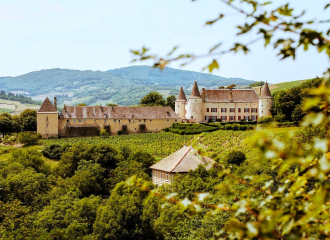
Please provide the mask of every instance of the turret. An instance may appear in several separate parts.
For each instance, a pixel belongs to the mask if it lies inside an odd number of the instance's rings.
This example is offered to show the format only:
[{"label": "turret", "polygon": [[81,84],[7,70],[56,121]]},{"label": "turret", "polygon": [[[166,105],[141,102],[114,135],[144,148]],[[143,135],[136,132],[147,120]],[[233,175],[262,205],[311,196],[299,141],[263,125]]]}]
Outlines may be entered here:
[{"label": "turret", "polygon": [[203,101],[198,88],[197,82],[195,80],[190,97],[188,99],[187,113],[186,116],[188,120],[194,121],[198,123],[203,121],[202,108]]},{"label": "turret", "polygon": [[271,111],[270,111],[273,105],[273,98],[272,96],[267,82],[262,86],[261,91],[261,92],[259,100],[259,117],[268,116],[272,116]]},{"label": "turret", "polygon": [[[47,97],[37,113],[37,132],[44,138],[54,137],[58,137],[58,114],[57,110],[51,102],[48,97]],[[54,104],[56,105],[56,97],[54,100]]]},{"label": "turret", "polygon": [[185,119],[185,105],[187,101],[185,94],[181,85],[180,90],[178,96],[175,102],[175,112],[180,118]]}]

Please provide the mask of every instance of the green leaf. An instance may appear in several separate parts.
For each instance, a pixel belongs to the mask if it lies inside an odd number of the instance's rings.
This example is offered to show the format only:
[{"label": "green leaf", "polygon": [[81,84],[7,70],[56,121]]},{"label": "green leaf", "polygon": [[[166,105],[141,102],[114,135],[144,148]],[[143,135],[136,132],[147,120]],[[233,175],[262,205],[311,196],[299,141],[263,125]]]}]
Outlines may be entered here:
[{"label": "green leaf", "polygon": [[242,31],[237,34],[238,35],[244,34],[250,31],[253,27],[254,25],[255,27],[256,23],[253,23],[250,25],[246,23],[245,24],[244,26],[238,26],[237,28],[241,30]]},{"label": "green leaf", "polygon": [[212,25],[213,24],[224,17],[224,15],[223,14],[219,14],[221,15],[217,18],[213,20],[209,21],[204,24],[208,25]]},{"label": "green leaf", "polygon": [[286,4],[286,5],[279,8],[277,9],[279,10],[277,10],[279,14],[286,16],[292,16],[292,13],[293,9],[291,8],[289,8],[289,4]]},{"label": "green leaf", "polygon": [[324,9],[328,9],[326,8],[330,7],[330,4],[327,4]]},{"label": "green leaf", "polygon": [[178,46],[175,46],[167,55],[167,56],[171,56],[178,48]]},{"label": "green leaf", "polygon": [[215,69],[219,69],[219,65],[217,61],[215,60],[213,60],[211,64],[209,64],[207,68],[208,68],[210,73]]},{"label": "green leaf", "polygon": [[210,49],[209,52],[211,53],[215,50],[220,46],[223,44],[221,43],[219,43],[217,44]]}]

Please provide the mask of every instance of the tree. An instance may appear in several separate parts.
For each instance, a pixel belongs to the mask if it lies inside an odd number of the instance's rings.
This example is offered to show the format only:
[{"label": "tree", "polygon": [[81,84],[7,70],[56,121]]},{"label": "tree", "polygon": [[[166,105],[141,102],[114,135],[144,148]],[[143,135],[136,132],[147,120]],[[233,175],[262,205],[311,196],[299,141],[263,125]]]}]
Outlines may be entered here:
[{"label": "tree", "polygon": [[236,85],[234,84],[232,84],[228,86],[227,85],[226,89],[235,89]]},{"label": "tree", "polygon": [[108,103],[107,106],[118,106],[118,104],[112,103]]},{"label": "tree", "polygon": [[46,235],[41,239],[81,239],[85,236],[93,233],[93,224],[95,221],[98,207],[100,206],[102,201],[101,197],[95,196],[91,196],[87,198],[79,199],[70,195],[64,195],[52,200],[51,203],[39,212],[36,217],[35,226],[42,233]]},{"label": "tree", "polygon": [[21,116],[12,116],[12,121],[11,119],[12,127],[12,132],[18,133],[19,132],[22,130],[22,121],[20,117]]},{"label": "tree", "polygon": [[10,133],[12,130],[12,126],[11,117],[10,115],[6,113],[2,113],[1,115],[0,113],[0,131],[4,136],[6,133]]},{"label": "tree", "polygon": [[220,87],[217,88],[219,89],[225,89],[225,87],[224,86],[220,86]]},{"label": "tree", "polygon": [[90,161],[83,160],[78,163],[78,168],[73,177],[71,178],[72,184],[78,188],[81,194],[81,197],[87,197],[93,194],[94,195],[98,195],[102,193],[108,194],[107,193],[107,189],[105,188],[104,177],[104,173],[105,169],[100,166],[100,164],[95,163],[92,161]]},{"label": "tree", "polygon": [[76,106],[88,106],[84,103],[81,103]]},{"label": "tree", "polygon": [[151,176],[151,169],[149,167],[155,163],[156,161],[154,157],[148,153],[140,151],[138,151],[130,156],[129,161],[135,161],[141,164],[145,172],[148,173],[149,176]]},{"label": "tree", "polygon": [[37,114],[36,110],[29,109],[25,109],[20,115],[21,120],[22,124],[22,131],[36,131],[37,129]]},{"label": "tree", "polygon": [[166,104],[166,102],[161,94],[157,92],[152,92],[148,94],[141,99],[140,104],[142,106],[165,106]]},{"label": "tree", "polygon": [[[95,233],[97,239],[120,239],[124,240],[147,239],[154,239],[154,237],[149,237],[151,229],[144,226],[148,224],[144,221],[150,221],[149,219],[145,220],[142,218],[143,212],[143,202],[147,193],[133,186],[129,186],[124,182],[120,182],[113,191],[109,199],[107,200],[105,205],[100,207],[97,212],[97,217],[94,225]],[[149,187],[151,187],[149,183]]]},{"label": "tree", "polygon": [[174,110],[175,110],[175,105],[176,97],[173,95],[171,95],[167,97],[166,105],[170,107]]}]

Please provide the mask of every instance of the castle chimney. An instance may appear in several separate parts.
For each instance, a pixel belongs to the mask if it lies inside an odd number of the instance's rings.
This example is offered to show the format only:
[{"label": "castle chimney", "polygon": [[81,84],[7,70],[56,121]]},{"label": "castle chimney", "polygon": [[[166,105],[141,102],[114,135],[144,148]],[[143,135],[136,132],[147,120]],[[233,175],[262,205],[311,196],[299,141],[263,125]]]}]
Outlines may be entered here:
[{"label": "castle chimney", "polygon": [[233,101],[232,90],[233,89],[229,89],[229,100],[232,101]]},{"label": "castle chimney", "polygon": [[54,97],[54,106],[57,111],[57,97]]},{"label": "castle chimney", "polygon": [[205,88],[202,88],[202,92],[201,96],[204,101],[205,99]]}]

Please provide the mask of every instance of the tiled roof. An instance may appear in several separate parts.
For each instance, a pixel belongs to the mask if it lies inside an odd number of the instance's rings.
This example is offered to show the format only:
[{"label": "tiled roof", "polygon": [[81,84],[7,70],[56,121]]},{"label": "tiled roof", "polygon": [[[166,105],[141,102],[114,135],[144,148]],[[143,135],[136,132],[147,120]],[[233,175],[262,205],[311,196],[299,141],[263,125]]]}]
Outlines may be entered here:
[{"label": "tiled roof", "polygon": [[[227,89],[218,89],[216,90],[204,90],[205,92],[204,94],[206,103],[207,102],[258,102],[259,98],[257,94],[254,89],[231,89],[233,90]],[[230,91],[232,91],[232,99],[231,101],[230,95]]]},{"label": "tiled roof", "polygon": [[42,112],[57,112],[57,108],[56,110],[55,108],[51,102],[48,97],[47,97],[42,105],[38,111],[39,113]]},{"label": "tiled roof", "polygon": [[112,119],[180,119],[180,117],[173,111],[171,107],[131,107],[109,106],[104,107],[98,106],[65,106],[61,112],[61,115],[65,118],[88,118],[105,119],[103,118]]},{"label": "tiled roof", "polygon": [[200,98],[200,93],[198,88],[197,81],[194,82],[194,83],[190,97],[191,98]]},{"label": "tiled roof", "polygon": [[180,89],[177,99],[178,100],[182,100],[187,101],[185,94],[181,85]]},{"label": "tiled roof", "polygon": [[267,97],[273,98],[272,97],[267,81],[262,87],[261,90],[261,96],[262,98]]},{"label": "tiled roof", "polygon": [[214,162],[212,159],[205,157],[200,156],[192,149],[194,148],[184,146],[184,147],[150,167],[152,169],[164,171],[169,172],[189,172],[190,170],[194,170],[201,164],[205,165],[206,169],[210,169],[212,166]]}]

